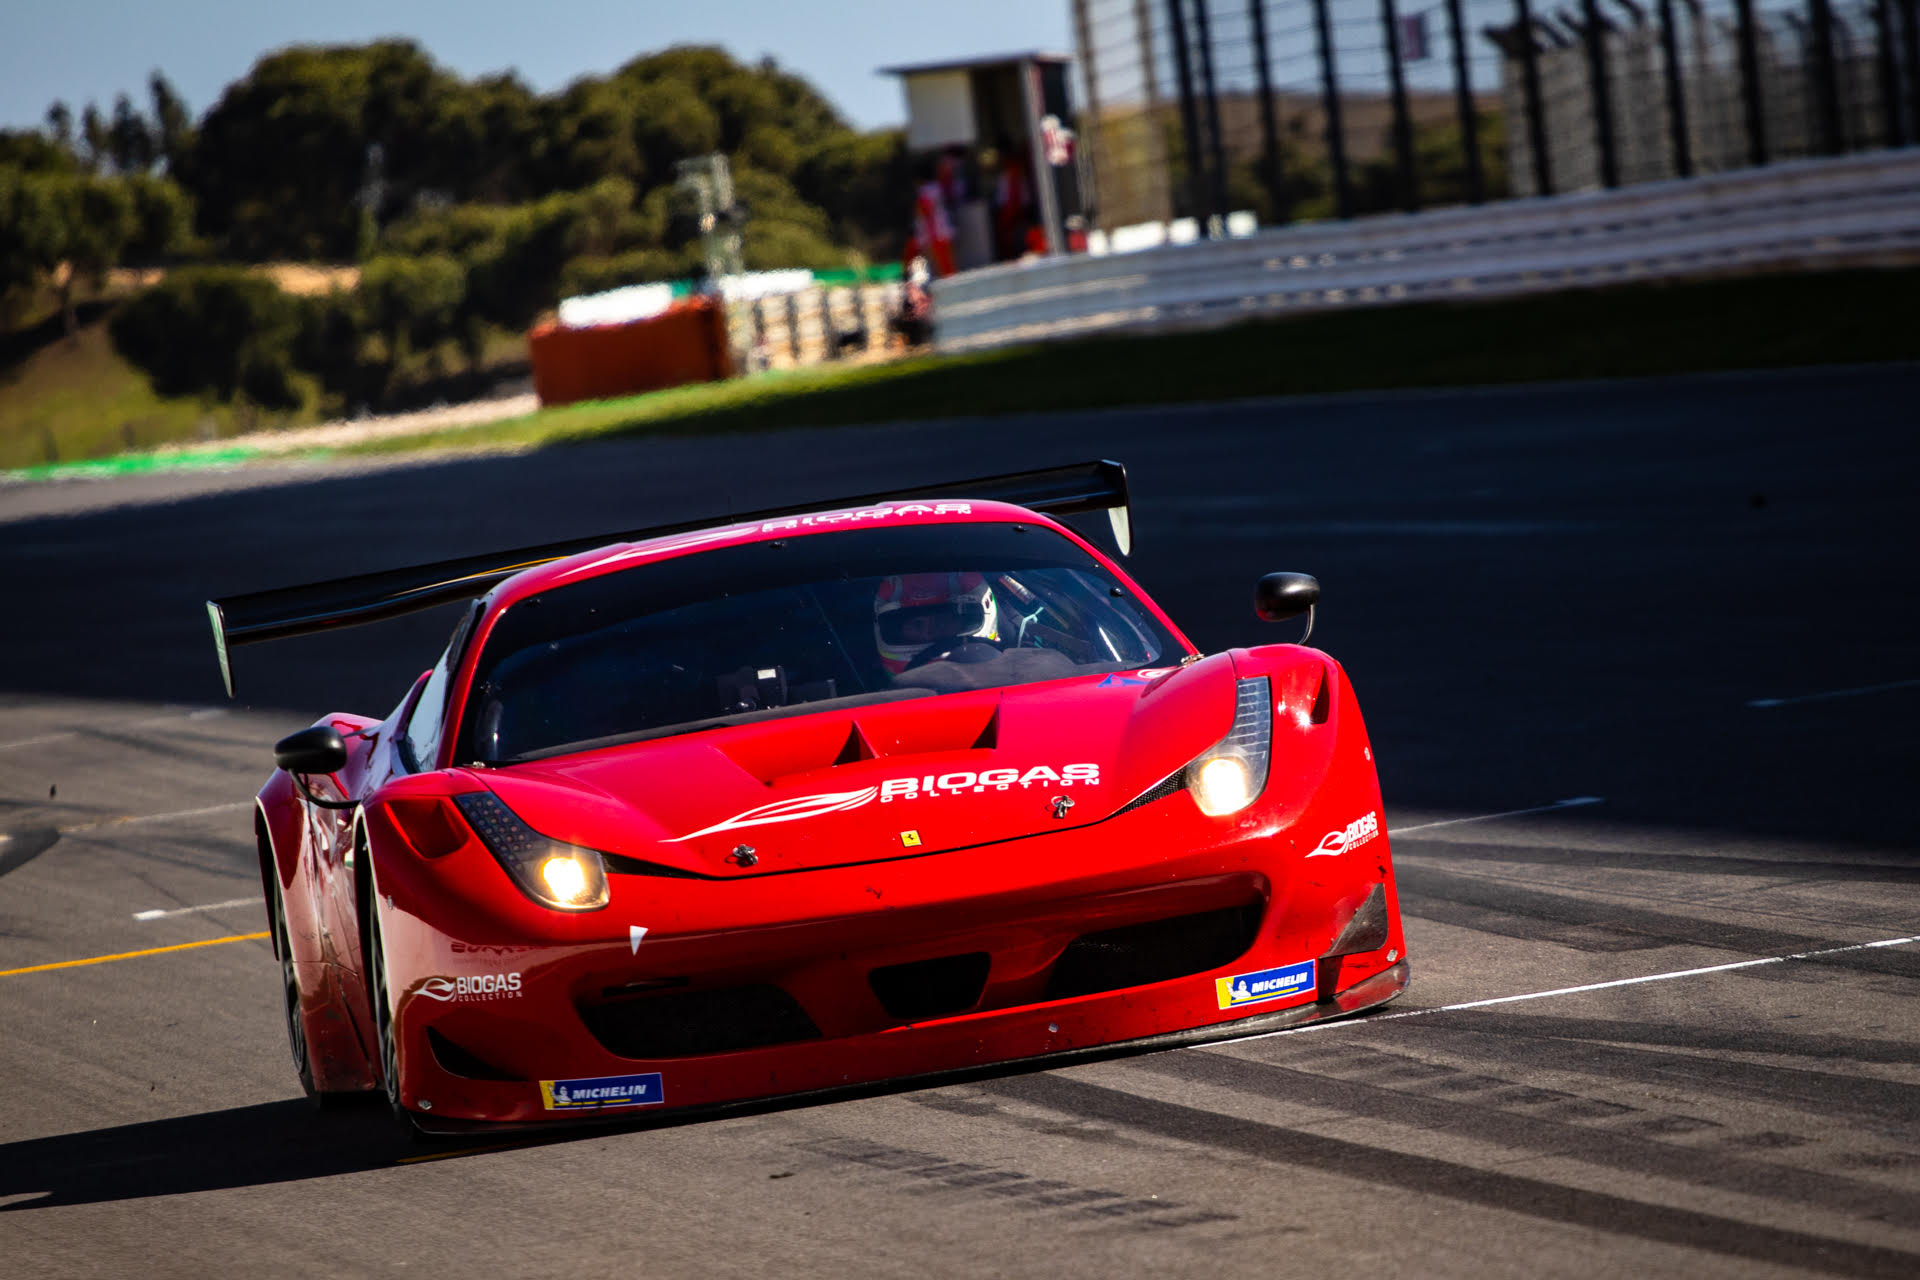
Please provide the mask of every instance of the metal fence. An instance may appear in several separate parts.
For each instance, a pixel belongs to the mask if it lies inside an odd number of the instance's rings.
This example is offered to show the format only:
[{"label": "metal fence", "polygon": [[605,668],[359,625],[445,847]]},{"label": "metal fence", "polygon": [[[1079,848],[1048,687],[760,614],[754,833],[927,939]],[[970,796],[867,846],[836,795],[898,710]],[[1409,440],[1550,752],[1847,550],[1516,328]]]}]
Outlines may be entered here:
[{"label": "metal fence", "polygon": [[1084,106],[1078,126],[1094,173],[1093,222],[1105,230],[1190,217],[1217,227],[1230,211],[1249,210],[1269,225],[1604,188],[1920,142],[1920,0],[1073,0]]},{"label": "metal fence", "polygon": [[1726,272],[1880,265],[1920,259],[1920,148],[1788,161],[1731,173],[1395,217],[1315,223],[1130,253],[1068,255],[959,273],[933,284],[938,347],[960,351],[1109,331],[1210,327],[1258,316],[1437,300],[1462,300]]}]

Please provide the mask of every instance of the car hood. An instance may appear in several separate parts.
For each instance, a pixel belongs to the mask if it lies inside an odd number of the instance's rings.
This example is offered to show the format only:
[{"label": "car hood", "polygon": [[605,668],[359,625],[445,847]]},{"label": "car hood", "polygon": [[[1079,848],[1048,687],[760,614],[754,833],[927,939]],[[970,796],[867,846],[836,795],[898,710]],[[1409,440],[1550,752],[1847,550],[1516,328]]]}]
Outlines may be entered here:
[{"label": "car hood", "polygon": [[537,831],[549,837],[682,872],[729,878],[923,855],[1098,822],[1120,809],[1223,737],[1231,726],[1236,692],[1230,658],[1221,654],[1183,667],[1131,671],[929,697],[745,724],[470,773]]}]

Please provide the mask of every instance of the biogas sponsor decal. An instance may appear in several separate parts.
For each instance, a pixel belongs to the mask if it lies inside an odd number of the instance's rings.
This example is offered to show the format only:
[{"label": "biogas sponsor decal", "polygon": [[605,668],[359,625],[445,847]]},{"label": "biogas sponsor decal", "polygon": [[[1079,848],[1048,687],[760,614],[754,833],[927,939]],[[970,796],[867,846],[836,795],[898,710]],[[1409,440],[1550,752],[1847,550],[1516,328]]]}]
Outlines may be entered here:
[{"label": "biogas sponsor decal", "polygon": [[668,842],[681,842],[706,835],[821,816],[862,807],[874,802],[912,801],[935,796],[949,796],[1034,787],[1095,786],[1100,785],[1099,764],[1078,762],[1057,768],[1040,764],[1026,769],[1008,768],[954,772],[890,779],[876,785],[843,792],[822,793],[786,799],[752,809]]},{"label": "biogas sponsor decal", "polygon": [[478,1002],[514,998],[522,993],[522,975],[517,972],[499,974],[484,974],[454,977],[435,976],[424,980],[417,991],[419,995],[439,1002]]},{"label": "biogas sponsor decal", "polygon": [[893,504],[777,519],[754,525],[733,525],[688,535],[665,542],[624,549],[568,571],[565,576],[588,572],[616,563],[675,552],[756,532],[761,534],[856,525],[909,516],[971,515],[971,504],[963,502]]},{"label": "biogas sponsor decal", "polygon": [[1218,1007],[1224,1010],[1299,994],[1315,988],[1317,961],[1311,960],[1293,965],[1215,979]]},{"label": "biogas sponsor decal", "polygon": [[1341,830],[1334,830],[1324,835],[1318,846],[1306,856],[1335,856],[1368,842],[1379,834],[1378,813],[1370,811]]},{"label": "biogas sponsor decal", "polygon": [[659,1105],[664,1102],[662,1073],[642,1074],[566,1080],[541,1080],[540,1085],[545,1109],[555,1111],[596,1110],[620,1107]]},{"label": "biogas sponsor decal", "polygon": [[940,502],[931,504],[912,503],[880,506],[774,520],[759,525],[759,531],[765,533],[877,521],[900,516],[925,515],[971,515],[971,504],[963,502]]}]

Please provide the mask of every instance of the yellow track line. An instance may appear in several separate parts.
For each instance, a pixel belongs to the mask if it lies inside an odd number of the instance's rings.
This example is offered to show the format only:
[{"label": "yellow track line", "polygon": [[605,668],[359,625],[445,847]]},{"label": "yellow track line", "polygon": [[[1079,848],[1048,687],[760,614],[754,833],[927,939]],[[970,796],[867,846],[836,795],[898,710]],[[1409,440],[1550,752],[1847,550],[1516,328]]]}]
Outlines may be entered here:
[{"label": "yellow track line", "polygon": [[242,941],[258,940],[268,938],[270,934],[264,931],[142,950],[0,971],[0,977],[89,965]]}]

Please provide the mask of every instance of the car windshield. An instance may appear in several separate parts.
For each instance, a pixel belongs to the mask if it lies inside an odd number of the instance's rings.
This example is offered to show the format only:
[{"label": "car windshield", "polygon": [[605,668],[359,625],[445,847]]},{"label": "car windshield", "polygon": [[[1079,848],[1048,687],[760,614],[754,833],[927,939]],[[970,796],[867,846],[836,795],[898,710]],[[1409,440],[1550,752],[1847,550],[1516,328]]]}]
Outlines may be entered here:
[{"label": "car windshield", "polygon": [[1181,644],[1086,551],[1047,528],[1031,525],[971,522],[838,531],[698,552],[560,586],[508,606],[491,627],[462,712],[455,760],[501,763],[771,717],[1149,666],[1182,656]]}]

